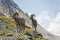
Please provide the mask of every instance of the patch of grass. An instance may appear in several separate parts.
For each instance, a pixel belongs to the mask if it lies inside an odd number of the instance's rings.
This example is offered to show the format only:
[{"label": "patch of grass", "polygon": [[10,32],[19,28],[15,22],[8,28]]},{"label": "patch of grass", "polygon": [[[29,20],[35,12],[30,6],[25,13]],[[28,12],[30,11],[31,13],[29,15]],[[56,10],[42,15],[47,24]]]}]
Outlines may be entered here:
[{"label": "patch of grass", "polygon": [[0,36],[1,39],[3,39],[7,38],[7,36]]},{"label": "patch of grass", "polygon": [[7,30],[6,33],[9,34],[14,34],[14,32],[13,31]]},{"label": "patch of grass", "polygon": [[0,16],[0,20],[2,20],[7,26],[9,30],[17,29],[16,28],[16,24],[14,20],[13,19],[11,20],[8,18],[4,16]]},{"label": "patch of grass", "polygon": [[33,33],[33,29],[29,27],[26,28],[27,33],[31,34],[32,36]]},{"label": "patch of grass", "polygon": [[19,34],[19,38],[18,36],[14,37],[17,39],[15,40],[18,40],[22,39],[27,38],[27,37],[28,36],[22,33],[17,33]]},{"label": "patch of grass", "polygon": [[33,40],[40,40],[40,38],[34,38],[33,36]]},{"label": "patch of grass", "polygon": [[28,37],[24,34],[20,33],[21,38],[26,38]]},{"label": "patch of grass", "polygon": [[19,38],[27,38],[27,35],[26,35],[22,33],[17,33],[19,34]]},{"label": "patch of grass", "polygon": [[35,38],[33,36],[33,40],[49,40],[45,38],[39,38],[41,37]]}]

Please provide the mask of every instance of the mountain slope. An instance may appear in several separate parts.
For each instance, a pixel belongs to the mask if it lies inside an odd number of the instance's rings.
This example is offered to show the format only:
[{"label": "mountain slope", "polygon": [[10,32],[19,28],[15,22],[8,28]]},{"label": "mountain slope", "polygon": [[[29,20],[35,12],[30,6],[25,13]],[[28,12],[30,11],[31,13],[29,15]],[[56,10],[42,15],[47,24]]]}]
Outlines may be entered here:
[{"label": "mountain slope", "polygon": [[[0,15],[4,15],[8,17],[11,17],[12,16],[14,12],[18,12],[20,15],[20,17],[24,17],[26,21],[26,25],[31,27],[31,22],[29,18],[29,16],[28,16],[16,5],[13,0],[0,0]],[[60,40],[60,37],[54,35],[48,32],[39,25],[38,24],[37,31],[43,35],[44,37],[49,39],[50,40]]]}]

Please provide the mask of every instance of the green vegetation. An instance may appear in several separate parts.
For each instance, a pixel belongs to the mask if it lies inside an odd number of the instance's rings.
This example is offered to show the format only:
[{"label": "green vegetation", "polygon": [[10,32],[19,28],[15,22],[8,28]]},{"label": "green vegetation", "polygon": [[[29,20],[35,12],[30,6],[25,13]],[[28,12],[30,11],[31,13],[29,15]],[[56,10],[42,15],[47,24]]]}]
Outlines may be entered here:
[{"label": "green vegetation", "polygon": [[16,24],[13,19],[11,20],[8,18],[4,16],[0,16],[0,20],[2,20],[7,26],[9,30],[17,29],[16,28]]},{"label": "green vegetation", "polygon": [[33,36],[33,40],[49,40],[45,38],[39,38],[41,37],[35,38]]},{"label": "green vegetation", "polygon": [[[6,34],[14,34],[14,32],[13,31],[14,29],[17,29],[15,21],[13,19],[11,19],[4,16],[0,16],[0,20],[2,20],[7,25],[7,30],[0,30],[0,33],[6,33]],[[23,33],[18,33],[16,32],[16,34],[18,34],[18,35],[14,35],[13,37],[15,37],[16,38],[16,40],[19,40],[21,37],[22,39],[27,38],[27,35],[24,34]],[[26,27],[26,30],[28,34],[31,34],[32,35],[33,34],[33,29],[29,27]],[[39,36],[38,38],[34,38],[34,37],[32,37],[33,40],[42,40],[43,39],[43,40],[48,40],[48,39],[43,38],[41,39]],[[0,38],[7,38],[7,36],[5,35],[0,36]],[[18,36],[18,35],[20,35]]]},{"label": "green vegetation", "polygon": [[27,38],[27,35],[26,35],[22,33],[18,33],[19,35],[19,36],[15,38],[23,38],[21,39]]},{"label": "green vegetation", "polygon": [[8,37],[6,36],[2,35],[4,36],[0,36],[0,39],[4,39]]},{"label": "green vegetation", "polygon": [[33,40],[40,40],[40,38],[34,38],[33,36]]},{"label": "green vegetation", "polygon": [[27,27],[26,29],[27,33],[28,33],[32,35],[33,34],[33,30],[34,29],[30,28]]},{"label": "green vegetation", "polygon": [[21,38],[27,38],[27,36],[25,34],[21,33],[20,34]]}]

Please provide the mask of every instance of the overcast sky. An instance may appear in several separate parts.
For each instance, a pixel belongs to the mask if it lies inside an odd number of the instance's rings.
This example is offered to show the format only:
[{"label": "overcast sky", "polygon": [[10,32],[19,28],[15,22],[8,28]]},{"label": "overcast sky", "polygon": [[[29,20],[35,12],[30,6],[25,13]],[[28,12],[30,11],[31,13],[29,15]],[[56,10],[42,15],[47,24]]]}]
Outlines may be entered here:
[{"label": "overcast sky", "polygon": [[60,36],[60,0],[14,0],[14,1],[20,8],[21,9],[25,12],[29,14],[33,13],[36,14],[36,18],[39,24],[47,30],[52,33],[56,35]]}]

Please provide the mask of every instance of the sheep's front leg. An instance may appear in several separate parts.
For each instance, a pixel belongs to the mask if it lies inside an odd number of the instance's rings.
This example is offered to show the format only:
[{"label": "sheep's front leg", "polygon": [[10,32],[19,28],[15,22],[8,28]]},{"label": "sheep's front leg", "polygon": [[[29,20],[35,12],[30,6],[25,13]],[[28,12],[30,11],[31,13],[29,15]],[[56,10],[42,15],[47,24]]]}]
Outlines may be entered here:
[{"label": "sheep's front leg", "polygon": [[24,24],[22,27],[23,31],[22,29],[23,33],[26,33],[25,26]]}]

